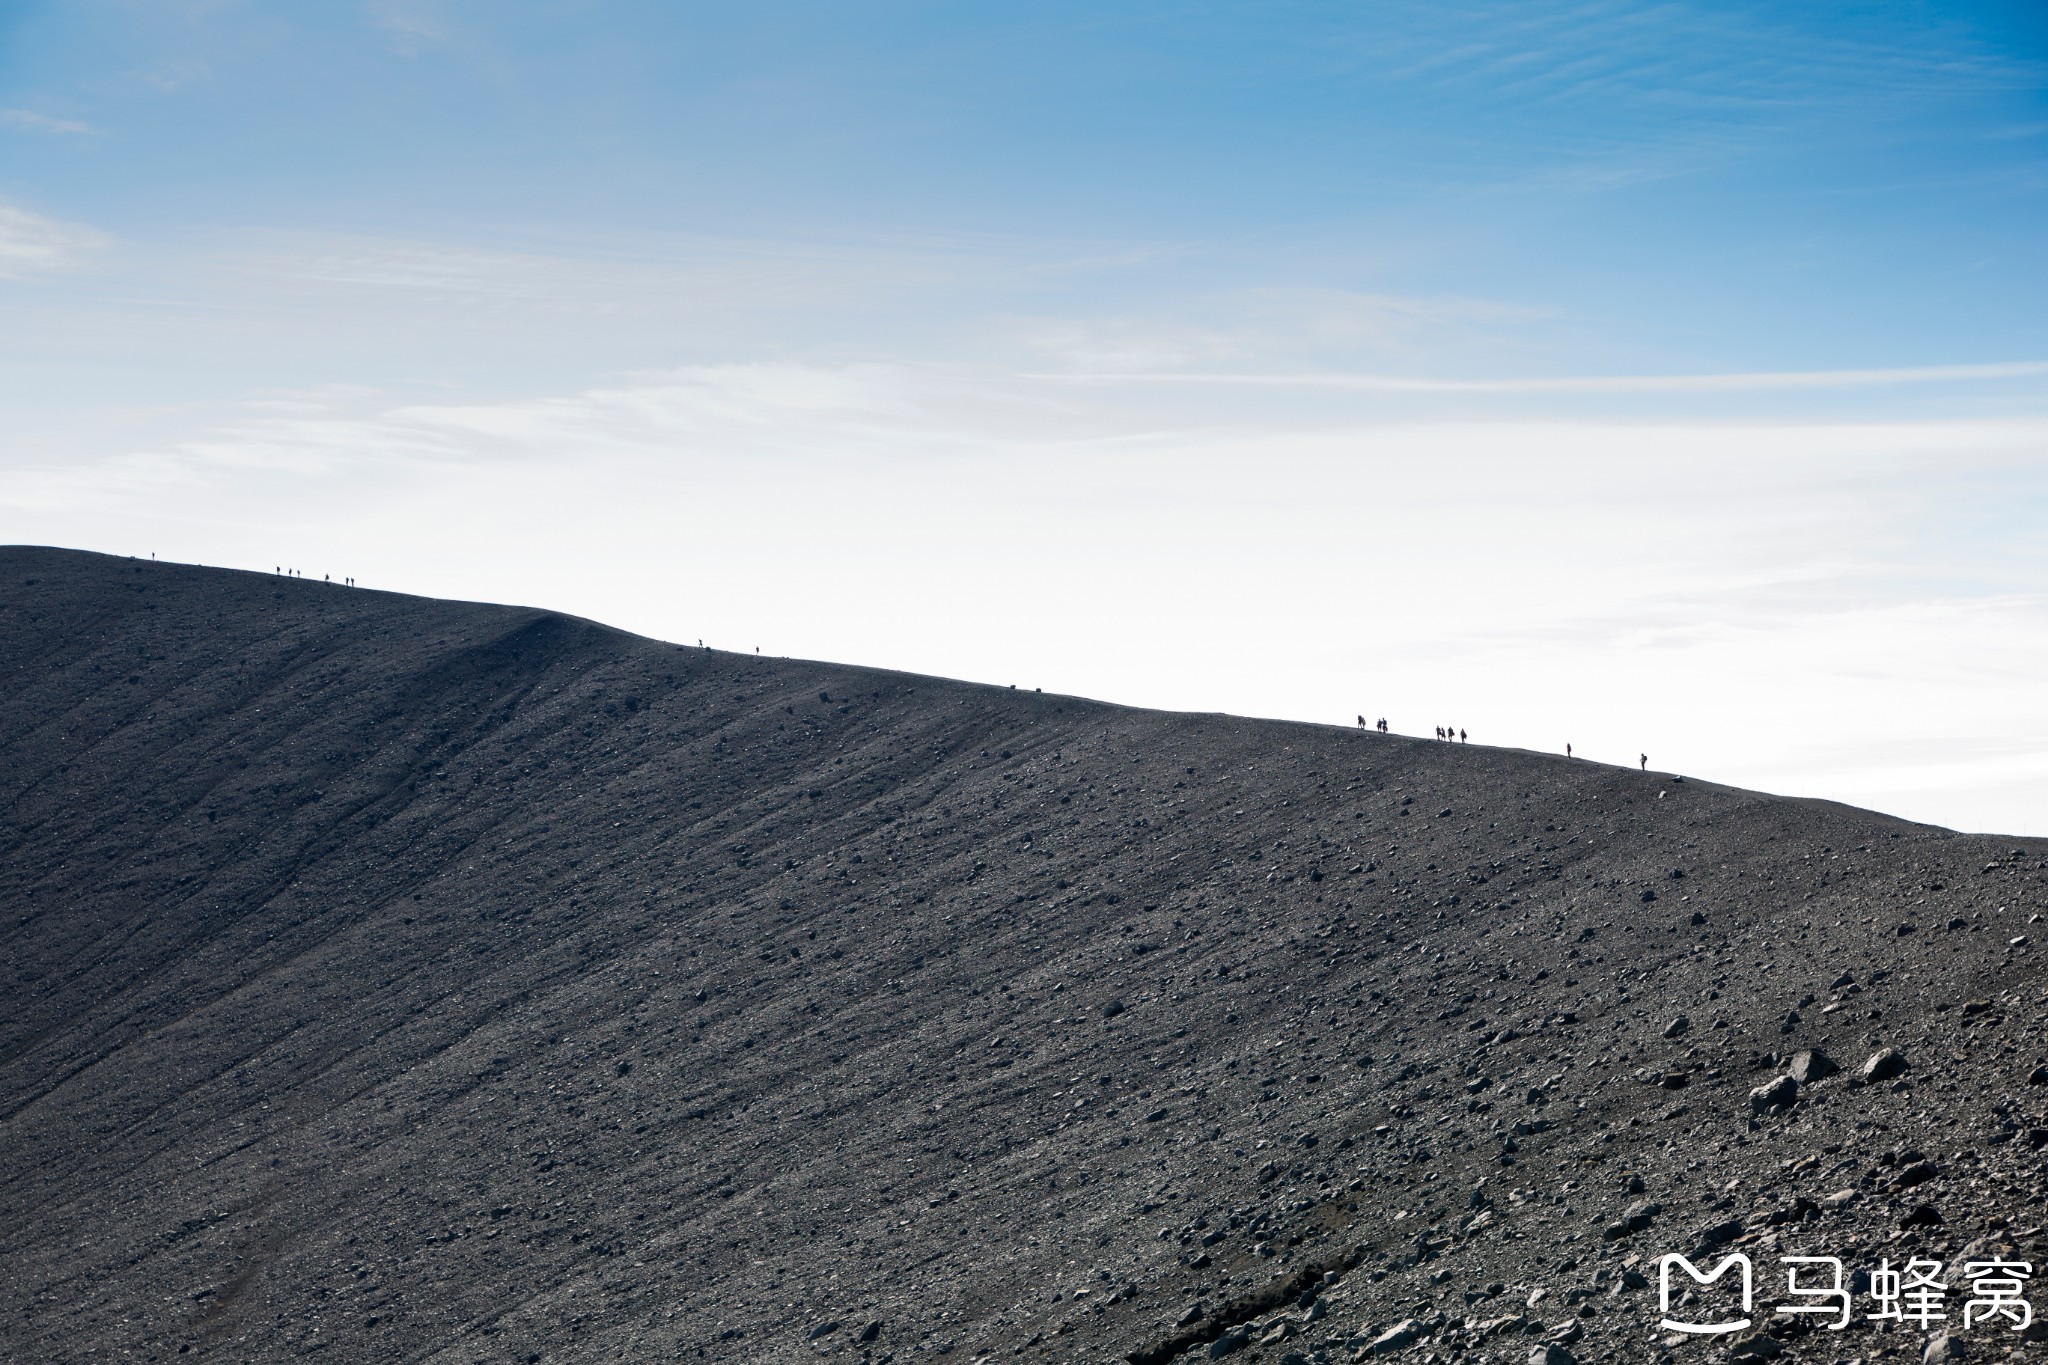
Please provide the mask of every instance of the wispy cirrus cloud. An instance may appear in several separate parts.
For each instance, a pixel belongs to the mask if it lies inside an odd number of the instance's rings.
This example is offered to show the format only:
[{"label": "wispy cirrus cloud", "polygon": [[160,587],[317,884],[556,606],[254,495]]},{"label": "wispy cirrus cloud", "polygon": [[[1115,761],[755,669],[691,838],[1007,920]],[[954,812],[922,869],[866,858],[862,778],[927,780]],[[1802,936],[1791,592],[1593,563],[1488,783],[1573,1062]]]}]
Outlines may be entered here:
[{"label": "wispy cirrus cloud", "polygon": [[74,269],[90,254],[106,245],[106,235],[84,225],[59,221],[0,201],[0,279],[16,279]]},{"label": "wispy cirrus cloud", "polygon": [[1152,368],[1181,372],[1192,366],[1334,363],[1336,357],[1398,357],[1406,363],[1454,350],[1468,355],[1481,348],[1493,354],[1530,324],[1550,319],[1543,310],[1497,300],[1443,295],[1403,295],[1326,289],[1264,287],[1206,295],[1162,313],[1041,318],[1015,324],[1025,345],[1075,368],[1111,373]]},{"label": "wispy cirrus cloud", "polygon": [[91,125],[81,121],[57,117],[22,108],[0,109],[0,126],[32,132],[61,135],[90,135],[99,131]]},{"label": "wispy cirrus cloud", "polygon": [[410,58],[418,56],[422,51],[445,43],[448,37],[448,27],[428,6],[416,0],[377,0],[366,8],[371,25],[386,33],[399,55]]},{"label": "wispy cirrus cloud", "polygon": [[1475,379],[1352,373],[1241,373],[1181,371],[1100,373],[1082,376],[1061,376],[1118,384],[1169,384],[1341,390],[1373,393],[1590,394],[1754,392],[1884,387],[1898,385],[2048,378],[2048,361],[2017,361],[2000,363],[1854,369],[1657,375],[1600,375]]}]

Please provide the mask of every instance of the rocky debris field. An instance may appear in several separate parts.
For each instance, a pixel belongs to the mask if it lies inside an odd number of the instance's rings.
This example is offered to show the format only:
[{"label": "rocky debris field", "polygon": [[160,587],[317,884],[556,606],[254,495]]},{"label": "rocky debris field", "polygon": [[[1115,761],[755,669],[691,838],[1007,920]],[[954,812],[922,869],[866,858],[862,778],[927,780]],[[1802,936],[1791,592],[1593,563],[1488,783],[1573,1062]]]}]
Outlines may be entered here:
[{"label": "rocky debris field", "polygon": [[[432,601],[242,573],[16,547],[0,567],[0,1355],[10,1360],[714,1361],[1484,1362],[2001,1359],[2040,1349],[2008,1319],[1964,1325],[1968,1260],[2043,1259],[2048,1060],[2040,971],[2048,848],[1577,760],[1307,725],[1161,713],[894,673],[679,648],[538,610]],[[1660,1329],[1659,1258],[1753,1260],[1753,1326],[1713,1338]],[[1947,1319],[1871,1322],[1870,1271],[1941,1262]],[[1791,1254],[1841,1258],[1856,1320],[1779,1313]],[[1724,1316],[1729,1280],[1673,1286],[1673,1315]]]}]

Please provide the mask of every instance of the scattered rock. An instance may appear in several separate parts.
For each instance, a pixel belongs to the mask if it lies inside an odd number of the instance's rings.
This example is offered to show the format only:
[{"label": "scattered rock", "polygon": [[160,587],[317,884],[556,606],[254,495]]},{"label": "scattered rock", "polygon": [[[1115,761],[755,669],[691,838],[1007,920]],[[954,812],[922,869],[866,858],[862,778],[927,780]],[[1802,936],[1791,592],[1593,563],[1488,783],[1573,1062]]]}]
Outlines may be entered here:
[{"label": "scattered rock", "polygon": [[1968,1359],[1964,1341],[1943,1331],[1928,1339],[1922,1359],[1922,1365],[1949,1365]]},{"label": "scattered rock", "polygon": [[1702,1227],[1695,1235],[1694,1239],[1696,1247],[1703,1251],[1713,1249],[1733,1240],[1744,1231],[1741,1221],[1727,1220]]},{"label": "scattered rock", "polygon": [[1662,1032],[1662,1037],[1666,1039],[1675,1039],[1687,1033],[1691,1026],[1689,1018],[1684,1015],[1679,1015],[1670,1022]]},{"label": "scattered rock", "polygon": [[1778,1114],[1790,1109],[1798,1100],[1799,1083],[1790,1075],[1782,1075],[1763,1085],[1754,1088],[1748,1093],[1751,1109],[1760,1114]]},{"label": "scattered rock", "polygon": [[1416,1319],[1406,1319],[1392,1327],[1370,1342],[1366,1349],[1370,1353],[1376,1355],[1387,1354],[1411,1345],[1421,1337],[1423,1328]]},{"label": "scattered rock", "polygon": [[1207,1352],[1208,1359],[1217,1359],[1231,1355],[1251,1344],[1249,1337],[1242,1328],[1228,1331],[1210,1343]]},{"label": "scattered rock", "polygon": [[1818,1049],[1808,1049],[1795,1053],[1789,1068],[1789,1074],[1799,1085],[1807,1086],[1836,1073],[1841,1069],[1826,1053]]},{"label": "scattered rock", "polygon": [[1865,1084],[1874,1084],[1897,1077],[1908,1069],[1907,1059],[1897,1049],[1887,1047],[1873,1054],[1862,1064],[1857,1073],[1859,1080]]},{"label": "scattered rock", "polygon": [[1941,1214],[1931,1204],[1920,1204],[1910,1211],[1900,1222],[1900,1228],[1907,1229],[1941,1226],[1944,1220]]},{"label": "scattered rock", "polygon": [[1615,1240],[1647,1229],[1652,1226],[1655,1218],[1662,1210],[1661,1205],[1646,1201],[1637,1201],[1626,1208],[1619,1218],[1606,1226],[1602,1233],[1604,1240]]},{"label": "scattered rock", "polygon": [[1528,1365],[1578,1365],[1577,1357],[1564,1346],[1556,1343],[1545,1343],[1534,1348],[1528,1358]]}]

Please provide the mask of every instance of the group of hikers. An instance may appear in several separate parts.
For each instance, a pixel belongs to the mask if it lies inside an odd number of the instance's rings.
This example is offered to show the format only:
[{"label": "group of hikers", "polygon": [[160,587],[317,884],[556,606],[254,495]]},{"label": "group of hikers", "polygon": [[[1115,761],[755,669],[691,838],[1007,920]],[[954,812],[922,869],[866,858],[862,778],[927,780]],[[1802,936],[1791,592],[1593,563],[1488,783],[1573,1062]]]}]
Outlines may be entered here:
[{"label": "group of hikers", "polygon": [[[302,572],[296,569],[287,569],[282,566],[275,566],[274,575],[302,578]],[[345,577],[342,581],[344,586],[355,586],[355,580],[351,577]],[[322,581],[329,582],[333,581],[330,575],[323,574]]]},{"label": "group of hikers", "polygon": [[[1435,737],[1440,741],[1452,741],[1463,743],[1468,742],[1468,733],[1461,728],[1438,726],[1435,730]],[[1369,723],[1361,713],[1357,718],[1358,727],[1372,729],[1382,734],[1388,733],[1388,721],[1383,717]],[[1647,753],[1639,754],[1639,765],[1642,770],[1647,771]],[[1567,742],[1566,753],[1568,758],[1573,757],[1573,746]]]},{"label": "group of hikers", "polygon": [[[1454,740],[1461,743],[1467,741],[1467,733],[1461,729],[1440,726],[1436,727],[1435,736],[1439,741],[1449,741]],[[1388,721],[1383,717],[1369,723],[1362,714],[1357,716],[1358,727],[1372,729],[1382,734],[1389,733]]]}]

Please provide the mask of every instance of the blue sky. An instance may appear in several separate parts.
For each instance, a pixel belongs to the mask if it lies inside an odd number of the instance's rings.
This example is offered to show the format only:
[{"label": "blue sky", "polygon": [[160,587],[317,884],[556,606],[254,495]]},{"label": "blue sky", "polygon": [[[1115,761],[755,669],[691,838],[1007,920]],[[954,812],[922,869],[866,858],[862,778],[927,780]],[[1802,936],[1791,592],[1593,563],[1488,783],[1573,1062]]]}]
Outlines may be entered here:
[{"label": "blue sky", "polygon": [[[1344,719],[1362,707],[1427,733],[1440,702],[1501,742],[1665,753],[1701,772],[1977,826],[2048,831],[2048,732],[2027,694],[2048,654],[2048,12],[2035,4],[751,4],[12,2],[0,26],[0,536],[265,567],[294,554],[393,588],[555,604],[657,634],[1057,686],[1138,702]],[[1273,647],[1227,663],[1189,646],[1239,613],[1268,624]],[[991,618],[990,598],[1038,604]],[[1362,622],[1359,601],[1402,601]]]},{"label": "blue sky", "polygon": [[[287,230],[620,251],[671,235],[1038,254],[1085,264],[1053,278],[981,282],[991,301],[1027,310],[1141,304],[1233,288],[1290,288],[1483,298],[1545,316],[1539,363],[1661,369],[1814,369],[2008,359],[2048,348],[2038,226],[2048,205],[2048,20],[2038,5],[909,4],[437,3],[162,3],[10,4],[0,33],[1,189],[17,207],[142,246],[237,230]],[[917,300],[936,332],[960,324],[941,300]]]}]

